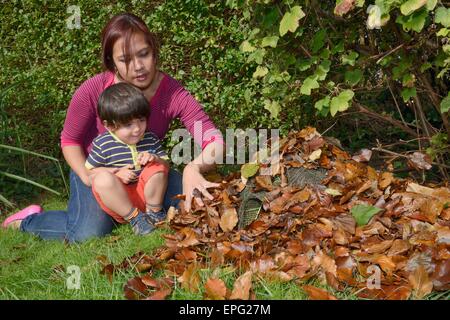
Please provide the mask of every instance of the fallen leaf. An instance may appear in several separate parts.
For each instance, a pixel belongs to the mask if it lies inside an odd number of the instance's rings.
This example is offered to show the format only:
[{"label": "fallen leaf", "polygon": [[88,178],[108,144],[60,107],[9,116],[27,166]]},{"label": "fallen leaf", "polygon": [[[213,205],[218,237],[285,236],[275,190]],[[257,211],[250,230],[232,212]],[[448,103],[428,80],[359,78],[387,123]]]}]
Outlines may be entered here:
[{"label": "fallen leaf", "polygon": [[414,270],[409,276],[408,278],[415,292],[415,296],[419,299],[421,299],[432,291],[433,285],[432,281],[429,279],[428,274],[423,266],[420,266]]},{"label": "fallen leaf", "polygon": [[352,157],[352,159],[358,162],[369,162],[371,158],[372,154],[372,151],[368,149],[361,149],[359,153]]},{"label": "fallen leaf", "polygon": [[386,240],[379,243],[367,246],[365,246],[363,245],[362,247],[364,251],[370,254],[377,253],[383,253],[392,246],[393,242],[393,240]]},{"label": "fallen leaf", "polygon": [[322,289],[309,285],[305,285],[302,287],[308,295],[311,301],[312,300],[338,300],[337,298],[326,291],[327,290]]},{"label": "fallen leaf", "polygon": [[248,271],[242,275],[235,281],[234,285],[233,290],[230,297],[231,300],[236,299],[244,300],[248,300],[249,298],[252,281],[252,274],[254,274],[250,271]]},{"label": "fallen leaf", "polygon": [[417,170],[429,170],[432,168],[431,161],[432,163],[430,156],[420,152],[414,152],[412,155],[408,156],[408,165],[412,168],[416,169]]},{"label": "fallen leaf", "polygon": [[148,292],[147,286],[143,283],[140,277],[135,277],[131,279],[125,284],[124,289],[125,298],[129,300],[138,300],[143,299],[147,296]]},{"label": "fallen leaf", "polygon": [[352,207],[351,212],[352,216],[354,217],[356,222],[358,226],[361,226],[366,225],[373,216],[381,211],[381,209],[373,206],[367,205],[356,205]]},{"label": "fallen leaf", "polygon": [[387,254],[389,256],[401,255],[402,254],[407,252],[410,248],[409,242],[401,239],[397,239],[393,241],[392,245]]},{"label": "fallen leaf", "polygon": [[182,229],[181,232],[185,236],[183,240],[178,242],[178,246],[181,247],[187,247],[194,246],[200,243],[197,238],[197,236],[195,232],[190,228],[188,227],[186,227]]},{"label": "fallen leaf", "polygon": [[322,150],[321,149],[317,149],[319,150],[316,150],[311,153],[308,158],[310,161],[314,161],[320,158],[321,154],[322,154]]},{"label": "fallen leaf", "polygon": [[236,226],[238,221],[238,217],[236,209],[233,207],[223,207],[223,212],[220,221],[220,225],[221,229],[225,232],[228,232],[232,230]]},{"label": "fallen leaf", "polygon": [[265,176],[259,176],[255,177],[255,181],[258,186],[263,189],[265,189],[268,191],[272,191],[273,189],[272,181],[271,180],[271,176],[263,175]]},{"label": "fallen leaf", "polygon": [[393,174],[390,172],[383,172],[378,182],[379,186],[380,189],[383,190],[387,188],[392,182],[394,179]]},{"label": "fallen leaf", "polygon": [[224,300],[227,292],[227,289],[224,283],[221,279],[209,278],[211,279],[208,279],[205,285],[205,297],[206,299],[217,300]]},{"label": "fallen leaf", "polygon": [[330,257],[321,251],[319,253],[315,255],[312,261],[312,264],[316,266],[320,266],[325,272],[330,272],[333,276],[337,276],[337,269],[335,261]]},{"label": "fallen leaf", "polygon": [[241,168],[241,176],[247,179],[253,176],[257,173],[259,169],[259,165],[254,163],[246,163],[248,164],[244,164]]},{"label": "fallen leaf", "polygon": [[165,288],[167,289],[162,289],[155,292],[147,298],[144,300],[164,300],[171,294],[172,290],[171,288]]},{"label": "fallen leaf", "polygon": [[450,259],[446,259],[437,263],[434,271],[431,277],[433,284],[434,288],[437,290],[450,290]]},{"label": "fallen leaf", "polygon": [[196,263],[191,263],[185,270],[181,277],[177,279],[182,283],[182,287],[186,290],[190,292],[197,292],[199,291],[200,279]]}]

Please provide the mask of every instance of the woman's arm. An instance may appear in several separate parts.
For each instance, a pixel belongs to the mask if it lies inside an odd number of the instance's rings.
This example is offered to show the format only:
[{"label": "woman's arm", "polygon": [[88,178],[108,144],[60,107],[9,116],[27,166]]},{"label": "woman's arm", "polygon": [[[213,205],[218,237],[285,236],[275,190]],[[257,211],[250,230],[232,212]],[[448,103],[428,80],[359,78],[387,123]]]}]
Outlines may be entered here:
[{"label": "woman's arm", "polygon": [[73,171],[78,175],[85,185],[90,186],[91,184],[89,177],[89,170],[85,167],[85,163],[86,159],[84,152],[81,146],[75,145],[70,145],[62,147],[63,156]]},{"label": "woman's arm", "polygon": [[70,146],[66,146],[62,148],[63,155],[65,159],[73,171],[78,175],[85,185],[90,186],[92,182],[93,176],[97,173],[101,171],[108,171],[114,174],[120,169],[118,168],[99,167],[88,170],[85,165],[86,161],[86,156],[85,158],[84,152],[81,146],[72,145]]},{"label": "woman's arm", "polygon": [[[223,158],[223,153],[224,145],[220,142],[211,142],[205,147],[200,155],[185,166],[183,173],[183,193],[186,197],[185,202],[185,211],[190,211],[191,207],[192,198],[194,198],[199,206],[204,206],[203,202],[201,199],[201,194],[211,200],[213,199],[212,195],[207,190],[207,188],[218,187],[219,183],[213,183],[208,181],[203,177],[202,173],[206,172],[214,168],[216,164],[221,162]],[[196,188],[201,193],[194,193]]]}]

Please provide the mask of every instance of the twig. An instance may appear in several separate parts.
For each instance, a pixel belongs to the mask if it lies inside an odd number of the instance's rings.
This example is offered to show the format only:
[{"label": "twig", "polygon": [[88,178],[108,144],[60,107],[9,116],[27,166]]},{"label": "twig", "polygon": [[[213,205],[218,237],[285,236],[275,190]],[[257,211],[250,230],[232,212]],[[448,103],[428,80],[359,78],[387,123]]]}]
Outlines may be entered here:
[{"label": "twig", "polygon": [[403,117],[402,113],[399,106],[395,96],[391,87],[390,81],[388,80],[387,82],[389,90],[393,98],[395,104],[399,113],[401,119],[404,125],[407,126],[407,124]]},{"label": "twig", "polygon": [[404,131],[413,136],[417,138],[420,136],[420,135],[410,128],[406,126],[400,121],[394,119],[388,116],[383,115],[373,112],[368,109],[364,107],[359,103],[355,103],[355,104],[359,109],[361,114],[362,113],[366,114],[369,116],[391,123],[391,124],[400,128]]},{"label": "twig", "polygon": [[[397,157],[400,157],[409,159],[409,156],[395,152],[383,148],[377,147],[375,147],[371,149],[377,151],[382,152],[393,155]],[[431,164],[436,165],[436,166],[445,168],[450,169],[450,166],[449,166],[442,164],[434,162],[431,162]]]}]

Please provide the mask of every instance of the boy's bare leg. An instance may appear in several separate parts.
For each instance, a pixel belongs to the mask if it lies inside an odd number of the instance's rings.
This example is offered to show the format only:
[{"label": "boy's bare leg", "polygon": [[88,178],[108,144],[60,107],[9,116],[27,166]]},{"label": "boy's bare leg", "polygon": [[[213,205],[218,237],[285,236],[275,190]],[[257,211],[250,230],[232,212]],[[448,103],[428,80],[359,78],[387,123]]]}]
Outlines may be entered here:
[{"label": "boy's bare leg", "polygon": [[122,183],[118,177],[111,173],[107,172],[99,172],[95,177],[93,183],[95,190],[99,195],[101,199],[105,205],[107,207],[121,216],[126,217],[130,212],[132,208],[132,204],[129,198],[127,193],[123,187]]},{"label": "boy's bare leg", "polygon": [[168,176],[163,172],[159,172],[152,175],[146,183],[144,189],[144,193],[146,204],[146,212],[152,212],[150,211],[156,212],[160,211],[163,207],[163,202],[167,187],[168,180]]}]

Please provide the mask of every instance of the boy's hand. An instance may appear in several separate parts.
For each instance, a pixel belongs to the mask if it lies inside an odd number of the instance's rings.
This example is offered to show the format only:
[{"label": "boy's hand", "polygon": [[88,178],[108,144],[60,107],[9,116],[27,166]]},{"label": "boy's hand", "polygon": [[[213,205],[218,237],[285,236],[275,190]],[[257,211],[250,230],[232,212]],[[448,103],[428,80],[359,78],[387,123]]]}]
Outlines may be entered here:
[{"label": "boy's hand", "polygon": [[133,165],[130,164],[126,166],[119,169],[115,174],[124,184],[128,184],[136,181],[137,179],[136,174],[130,169],[133,169]]},{"label": "boy's hand", "polygon": [[156,160],[157,156],[148,152],[142,152],[138,154],[137,161],[141,166],[145,166],[147,163],[152,162]]}]

